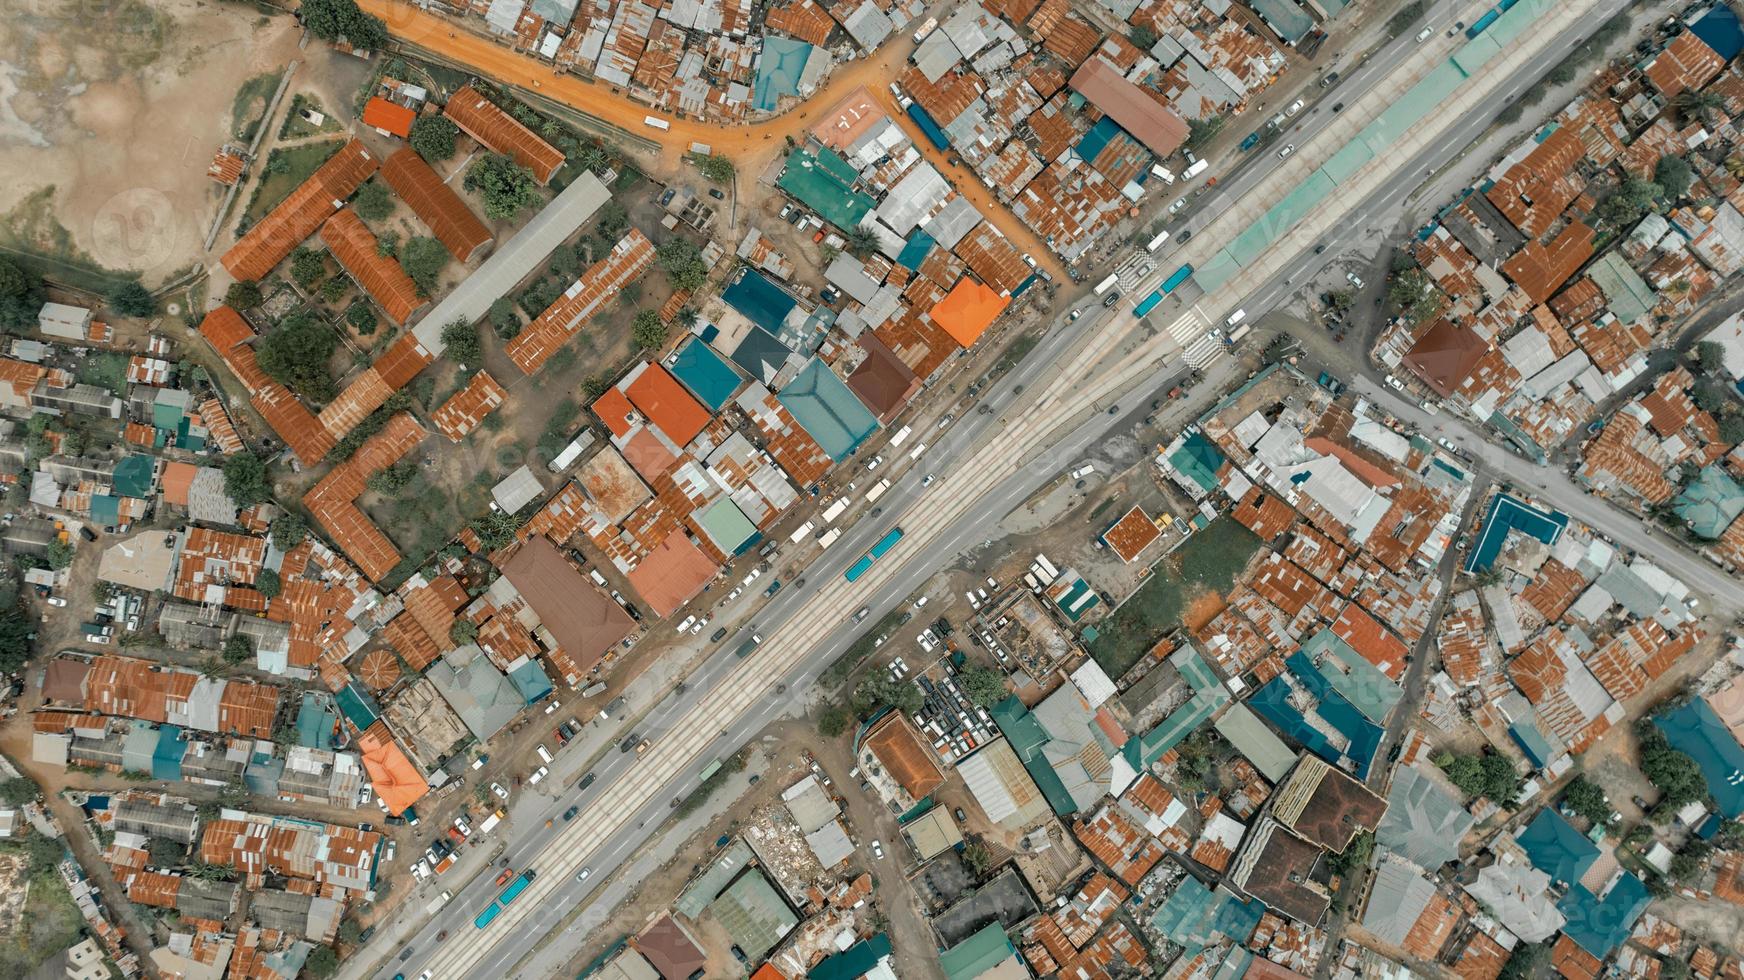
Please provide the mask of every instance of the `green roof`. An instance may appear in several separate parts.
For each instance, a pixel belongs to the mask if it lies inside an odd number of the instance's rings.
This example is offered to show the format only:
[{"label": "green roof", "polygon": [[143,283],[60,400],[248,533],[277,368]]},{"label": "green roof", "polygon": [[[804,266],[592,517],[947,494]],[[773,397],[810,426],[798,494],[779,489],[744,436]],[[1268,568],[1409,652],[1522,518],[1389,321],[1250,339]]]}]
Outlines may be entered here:
[{"label": "green roof", "polygon": [[1230,695],[1197,651],[1191,647],[1183,647],[1170,656],[1170,662],[1195,690],[1194,696],[1186,703],[1168,715],[1155,727],[1143,735],[1129,739],[1123,748],[1123,754],[1135,770],[1142,771],[1183,740],[1230,700]]},{"label": "green roof", "polygon": [[1200,431],[1196,430],[1187,434],[1180,447],[1169,459],[1171,465],[1184,476],[1190,479],[1208,493],[1217,487],[1217,474],[1225,458],[1219,449]]},{"label": "green roof", "polygon": [[1700,471],[1697,477],[1673,500],[1672,505],[1678,516],[1687,523],[1692,533],[1709,540],[1717,539],[1740,513],[1744,513],[1744,490],[1717,464],[1711,464]]},{"label": "green roof", "polygon": [[989,924],[960,943],[942,952],[939,957],[939,963],[948,980],[974,980],[998,966],[1016,954],[1016,949],[998,922]]},{"label": "green roof", "polygon": [[730,497],[722,496],[697,512],[696,517],[700,527],[718,549],[725,554],[734,555],[757,538],[757,527],[744,514]]},{"label": "green roof", "polygon": [[841,462],[878,429],[877,419],[821,359],[813,358],[788,385],[777,394],[777,399],[834,461]]},{"label": "green roof", "polygon": [[155,486],[154,478],[156,469],[154,457],[141,454],[132,454],[119,461],[114,468],[112,476],[112,485],[116,494],[129,497],[142,498],[151,496]]},{"label": "green roof", "polygon": [[809,146],[792,154],[777,183],[780,188],[837,227],[844,230],[856,228],[876,204],[871,197],[853,190],[852,186],[858,178],[856,171],[838,154],[827,148]]},{"label": "green roof", "polygon": [[798,922],[798,918],[761,871],[754,867],[746,870],[708,906],[720,924],[753,963],[762,960]]},{"label": "green roof", "polygon": [[1377,725],[1385,725],[1387,717],[1403,696],[1403,690],[1382,671],[1329,629],[1323,629],[1303,644],[1302,651],[1314,664],[1317,671],[1330,685]]},{"label": "green roof", "polygon": [[1011,747],[1057,815],[1066,816],[1077,812],[1078,807],[1061,778],[1050,763],[1043,750],[1049,739],[1047,732],[1029,710],[1014,696],[1010,696],[989,709]]},{"label": "green roof", "polygon": [[891,954],[892,944],[888,934],[880,932],[855,944],[844,951],[827,957],[807,972],[806,980],[857,980],[872,970],[881,959]]},{"label": "green roof", "polygon": [[1655,293],[1615,250],[1600,255],[1589,267],[1587,272],[1604,294],[1611,312],[1624,324],[1629,324],[1647,315],[1655,304]]}]

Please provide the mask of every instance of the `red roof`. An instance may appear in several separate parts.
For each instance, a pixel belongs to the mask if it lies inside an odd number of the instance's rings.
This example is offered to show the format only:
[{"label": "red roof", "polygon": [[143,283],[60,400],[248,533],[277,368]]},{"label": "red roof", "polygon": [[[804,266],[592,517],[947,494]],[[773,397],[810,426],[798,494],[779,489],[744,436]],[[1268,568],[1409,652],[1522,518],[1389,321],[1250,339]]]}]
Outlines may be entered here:
[{"label": "red roof", "polygon": [[270,378],[258,365],[252,347],[244,342],[254,336],[253,330],[239,312],[227,306],[219,306],[203,319],[199,330],[249,393],[255,408],[304,465],[315,465],[333,448],[335,440],[308,409],[302,405],[284,385]]},{"label": "red roof", "polygon": [[701,591],[702,587],[714,577],[719,568],[687,535],[682,528],[674,531],[626,577],[659,619],[667,617]]},{"label": "red roof", "polygon": [[1132,136],[1160,157],[1171,156],[1185,141],[1189,132],[1186,122],[1156,94],[1145,90],[1127,79],[1111,64],[1099,57],[1091,57],[1080,66],[1070,80],[1070,86]]},{"label": "red roof", "polygon": [[592,405],[592,410],[614,436],[621,437],[628,435],[632,428],[630,417],[635,410],[621,389],[614,387],[606,390]]},{"label": "red roof", "polygon": [[708,423],[711,413],[682,387],[662,365],[649,363],[624,387],[624,394],[642,415],[677,445],[682,447],[691,441]]},{"label": "red roof", "polygon": [[379,163],[359,141],[353,139],[341,148],[223,255],[220,262],[238,280],[257,280],[262,278],[297,246],[315,232],[378,168]]},{"label": "red roof", "polygon": [[548,183],[554,173],[564,162],[563,154],[471,87],[467,86],[455,92],[446,105],[445,114],[464,132],[493,151],[511,156],[520,164],[530,169],[541,184]]},{"label": "red roof", "polygon": [[416,117],[415,110],[390,102],[378,96],[370,98],[365,106],[362,118],[363,124],[401,138],[409,136],[411,126]]},{"label": "red roof", "polygon": [[462,199],[415,151],[408,147],[395,152],[382,165],[382,175],[395,194],[405,201],[450,253],[462,263],[470,262],[480,250],[488,248],[493,240],[490,231],[470,210]]},{"label": "red roof", "polygon": [[464,388],[458,391],[432,413],[431,420],[444,435],[455,441],[462,439],[481,423],[485,416],[502,404],[506,397],[506,390],[485,371],[478,371]]},{"label": "red roof", "polygon": [[322,226],[321,237],[345,271],[366,290],[392,321],[402,325],[428,305],[397,259],[380,253],[377,239],[353,210],[347,208],[336,213]]},{"label": "red roof", "polygon": [[364,491],[368,478],[376,472],[394,464],[424,438],[425,432],[410,414],[400,413],[391,418],[382,430],[369,438],[348,460],[334,469],[304,496],[304,504],[316,520],[368,578],[379,581],[394,569],[401,557],[391,540],[356,506],[355,499]]}]

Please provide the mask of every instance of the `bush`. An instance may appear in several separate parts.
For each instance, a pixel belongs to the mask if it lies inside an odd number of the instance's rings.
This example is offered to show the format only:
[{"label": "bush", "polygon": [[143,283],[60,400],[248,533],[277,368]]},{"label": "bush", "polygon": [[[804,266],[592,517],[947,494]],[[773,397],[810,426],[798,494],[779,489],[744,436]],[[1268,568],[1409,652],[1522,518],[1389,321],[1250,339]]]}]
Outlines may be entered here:
[{"label": "bush", "polygon": [[261,368],[270,376],[315,401],[324,402],[336,396],[337,390],[327,366],[337,346],[337,337],[331,329],[310,314],[298,313],[288,317],[256,344],[256,358]]},{"label": "bush", "polygon": [[669,330],[656,311],[642,310],[635,315],[632,325],[632,338],[636,345],[645,350],[658,350],[665,344]]},{"label": "bush", "polygon": [[363,184],[355,193],[352,199],[352,206],[358,217],[371,222],[384,220],[393,213],[394,203],[388,188],[379,180],[372,179]]},{"label": "bush", "polygon": [[265,502],[271,496],[266,476],[266,465],[259,457],[245,451],[227,456],[222,468],[225,484],[225,494],[242,508]]},{"label": "bush", "polygon": [[400,251],[400,262],[405,271],[418,287],[421,295],[430,296],[439,284],[441,273],[447,264],[449,256],[446,250],[437,239],[426,236],[418,236],[408,240]]},{"label": "bush", "polygon": [[965,694],[972,703],[980,707],[989,707],[1003,700],[1007,695],[1004,676],[1000,671],[978,663],[968,663],[959,671],[957,679]]},{"label": "bush", "polygon": [[846,732],[853,719],[851,713],[841,705],[831,702],[820,711],[817,722],[817,729],[820,735],[826,738],[836,738]]},{"label": "bush", "polygon": [[378,326],[379,321],[377,316],[367,301],[360,299],[350,307],[346,314],[346,320],[359,335],[366,336],[374,333]]},{"label": "bush", "polygon": [[251,309],[259,305],[264,298],[257,282],[246,280],[232,282],[226,292],[226,304],[237,310]]},{"label": "bush", "polygon": [[735,173],[735,168],[730,158],[721,155],[711,154],[697,154],[693,158],[701,174],[707,179],[715,183],[725,183],[731,181]]},{"label": "bush", "polygon": [[449,359],[474,369],[479,368],[482,357],[482,345],[478,331],[473,325],[464,320],[456,320],[443,327],[440,337]]},{"label": "bush", "polygon": [[669,282],[677,289],[694,291],[704,285],[707,279],[707,267],[701,258],[700,249],[692,242],[684,238],[674,238],[656,247],[657,260],[666,273]]},{"label": "bush", "polygon": [[56,539],[49,542],[47,546],[46,559],[50,568],[56,570],[64,570],[72,564],[74,557],[74,546],[68,541]]},{"label": "bush", "polygon": [[240,665],[253,659],[255,654],[253,641],[247,636],[239,633],[231,636],[225,640],[222,650],[222,658],[225,663],[236,665]]},{"label": "bush", "polygon": [[119,314],[130,317],[144,317],[154,313],[156,304],[149,292],[138,282],[128,281],[115,288],[108,296],[110,306]]},{"label": "bush", "polygon": [[437,115],[419,116],[412,125],[408,140],[413,149],[426,161],[435,162],[450,159],[455,153],[459,128],[448,117]]},{"label": "bush", "polygon": [[278,572],[270,569],[263,569],[258,573],[255,584],[255,589],[263,596],[268,599],[275,598],[281,591],[281,580]]},{"label": "bush", "polygon": [[478,634],[478,628],[476,624],[468,620],[456,618],[450,628],[450,639],[458,645],[470,644],[476,641]]},{"label": "bush", "polygon": [[0,802],[12,807],[19,807],[36,799],[39,794],[39,787],[33,780],[21,776],[6,779],[0,782]]},{"label": "bush", "polygon": [[507,297],[500,297],[491,304],[487,316],[496,334],[503,340],[513,339],[523,327],[516,311],[514,302]]},{"label": "bush", "polygon": [[482,194],[485,214],[493,219],[512,220],[524,209],[535,203],[538,198],[536,181],[530,170],[517,164],[511,157],[499,154],[489,154],[473,164],[464,181],[465,189]]},{"label": "bush", "polygon": [[270,526],[270,533],[273,545],[282,552],[288,551],[300,543],[308,536],[308,523],[301,514],[287,511],[276,518]]},{"label": "bush", "polygon": [[299,246],[292,254],[290,270],[292,278],[300,285],[306,288],[310,287],[325,274],[325,263],[320,253],[306,247]]}]

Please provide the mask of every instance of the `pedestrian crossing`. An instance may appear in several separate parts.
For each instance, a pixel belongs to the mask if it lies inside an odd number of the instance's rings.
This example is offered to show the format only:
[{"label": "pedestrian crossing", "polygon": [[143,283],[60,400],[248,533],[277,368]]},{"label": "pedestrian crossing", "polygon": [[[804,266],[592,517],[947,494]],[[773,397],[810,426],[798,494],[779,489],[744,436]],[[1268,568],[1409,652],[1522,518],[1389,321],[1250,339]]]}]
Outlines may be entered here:
[{"label": "pedestrian crossing", "polygon": [[1203,334],[1197,339],[1186,345],[1183,351],[1183,359],[1188,366],[1202,371],[1220,358],[1226,355],[1226,349],[1218,332],[1212,331]]}]

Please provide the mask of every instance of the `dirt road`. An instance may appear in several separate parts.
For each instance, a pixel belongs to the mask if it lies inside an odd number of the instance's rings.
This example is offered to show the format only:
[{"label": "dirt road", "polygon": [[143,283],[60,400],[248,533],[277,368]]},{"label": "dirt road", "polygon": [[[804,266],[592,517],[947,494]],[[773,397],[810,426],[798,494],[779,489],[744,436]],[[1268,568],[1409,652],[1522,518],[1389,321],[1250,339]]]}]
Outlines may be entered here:
[{"label": "dirt road", "polygon": [[[897,76],[914,46],[907,34],[898,34],[872,55],[837,67],[819,90],[803,104],[767,121],[733,126],[675,115],[640,103],[608,86],[566,73],[469,30],[467,24],[434,14],[400,0],[359,0],[360,8],[384,20],[391,34],[405,45],[425,49],[505,84],[520,87],[663,145],[663,156],[683,154],[693,142],[707,143],[714,153],[732,158],[740,174],[756,174],[786,147],[787,136],[801,142],[813,115],[864,85],[888,114],[902,124],[921,153],[1021,251],[1031,254],[1058,278],[1064,275],[1063,268],[1042,240],[998,201],[968,169],[951,164],[947,155],[933,147],[903,113],[895,111],[887,84]],[[667,121],[670,128],[661,132],[646,125],[644,119],[651,116]]]}]

